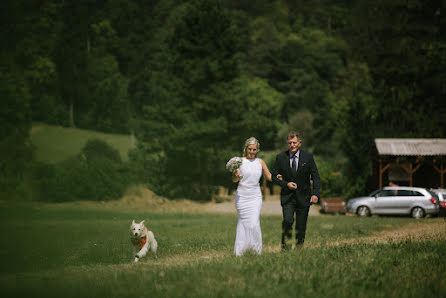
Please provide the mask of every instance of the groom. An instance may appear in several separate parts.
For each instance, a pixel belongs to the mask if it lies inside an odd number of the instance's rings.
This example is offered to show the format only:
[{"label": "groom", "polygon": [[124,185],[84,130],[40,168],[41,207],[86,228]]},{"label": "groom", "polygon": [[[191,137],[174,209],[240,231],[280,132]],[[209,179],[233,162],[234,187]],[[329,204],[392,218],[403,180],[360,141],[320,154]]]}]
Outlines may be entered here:
[{"label": "groom", "polygon": [[[317,167],[312,155],[299,149],[301,145],[301,136],[296,132],[290,132],[287,137],[288,145],[288,150],[277,155],[275,163],[272,169],[272,178],[274,183],[281,186],[281,190],[280,199],[283,213],[282,232],[282,249],[285,250],[289,249],[287,242],[290,242],[292,235],[292,228],[294,220],[294,216],[296,216],[296,222],[295,226],[296,234],[296,245],[303,245],[305,237],[306,226],[310,205],[318,202],[320,195],[320,179]],[[282,179],[276,178],[279,173],[282,175]],[[310,179],[314,182],[311,190]]]}]

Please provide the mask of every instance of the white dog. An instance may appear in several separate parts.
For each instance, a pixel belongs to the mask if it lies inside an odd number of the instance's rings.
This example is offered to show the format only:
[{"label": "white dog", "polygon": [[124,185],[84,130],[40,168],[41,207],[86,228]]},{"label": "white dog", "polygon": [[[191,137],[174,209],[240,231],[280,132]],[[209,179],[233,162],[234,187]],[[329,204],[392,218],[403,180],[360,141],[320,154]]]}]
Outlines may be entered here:
[{"label": "white dog", "polygon": [[149,249],[151,250],[153,254],[157,257],[156,254],[158,245],[153,233],[153,232],[148,229],[144,224],[144,220],[139,223],[135,223],[135,220],[133,220],[130,229],[130,239],[133,245],[133,252],[135,257],[134,262],[138,262],[140,258],[145,257]]}]

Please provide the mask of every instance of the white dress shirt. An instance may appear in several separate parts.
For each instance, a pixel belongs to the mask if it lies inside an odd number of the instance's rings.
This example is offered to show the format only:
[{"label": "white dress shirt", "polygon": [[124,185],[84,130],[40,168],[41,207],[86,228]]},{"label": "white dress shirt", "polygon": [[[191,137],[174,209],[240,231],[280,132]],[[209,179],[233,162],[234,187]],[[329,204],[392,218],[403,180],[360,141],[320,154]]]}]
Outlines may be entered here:
[{"label": "white dress shirt", "polygon": [[[298,168],[298,164],[299,158],[300,150],[298,150],[295,155],[296,157],[296,169]],[[290,161],[289,159],[290,168],[292,167],[293,155],[290,151],[289,153]]]}]

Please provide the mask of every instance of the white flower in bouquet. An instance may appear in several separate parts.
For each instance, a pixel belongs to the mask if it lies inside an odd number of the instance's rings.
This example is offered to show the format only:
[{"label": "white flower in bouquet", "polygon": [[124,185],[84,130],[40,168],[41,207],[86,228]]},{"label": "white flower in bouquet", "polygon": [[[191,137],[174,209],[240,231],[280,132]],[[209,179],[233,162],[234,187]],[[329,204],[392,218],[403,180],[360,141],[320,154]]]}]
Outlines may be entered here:
[{"label": "white flower in bouquet", "polygon": [[[239,169],[243,161],[244,160],[240,157],[232,157],[227,163],[226,165],[226,169],[231,172],[232,172],[237,169]],[[239,178],[242,178],[242,176],[239,176]]]}]

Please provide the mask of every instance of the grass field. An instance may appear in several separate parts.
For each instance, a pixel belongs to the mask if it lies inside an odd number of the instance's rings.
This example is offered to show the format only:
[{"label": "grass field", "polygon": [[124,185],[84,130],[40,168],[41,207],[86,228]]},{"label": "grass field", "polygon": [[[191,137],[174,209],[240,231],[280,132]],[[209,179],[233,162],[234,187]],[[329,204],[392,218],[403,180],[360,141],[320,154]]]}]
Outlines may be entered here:
[{"label": "grass field", "polygon": [[119,151],[122,159],[126,161],[128,157],[127,155],[128,151],[131,147],[131,139],[130,135],[109,134],[87,130],[72,128],[67,128],[59,126],[53,126],[41,123],[34,123],[30,136],[32,144],[36,147],[36,160],[52,163],[56,163],[78,154],[89,139],[99,139],[104,141]]},{"label": "grass field", "polygon": [[[170,211],[145,210],[135,211],[120,207],[102,208],[101,203],[87,204],[61,204],[13,203],[2,201],[0,205],[1,240],[0,253],[0,296],[6,297],[255,297],[445,297],[446,291],[446,240],[446,223],[443,218],[414,219],[385,217],[359,218],[351,216],[313,216],[309,218],[306,248],[283,253],[279,251],[281,216],[262,216],[261,222],[265,252],[260,256],[249,254],[242,257],[233,257],[232,252],[235,234],[236,216],[231,214],[212,214],[196,211],[182,212],[175,208]],[[132,219],[145,220],[158,239],[159,249],[158,259],[149,256],[137,264],[132,264],[131,246],[128,237],[128,228]]]}]

